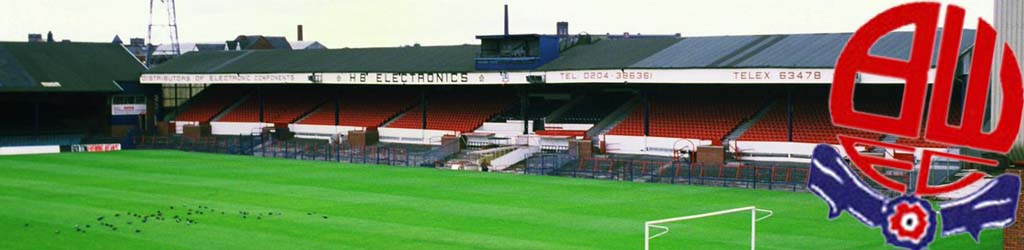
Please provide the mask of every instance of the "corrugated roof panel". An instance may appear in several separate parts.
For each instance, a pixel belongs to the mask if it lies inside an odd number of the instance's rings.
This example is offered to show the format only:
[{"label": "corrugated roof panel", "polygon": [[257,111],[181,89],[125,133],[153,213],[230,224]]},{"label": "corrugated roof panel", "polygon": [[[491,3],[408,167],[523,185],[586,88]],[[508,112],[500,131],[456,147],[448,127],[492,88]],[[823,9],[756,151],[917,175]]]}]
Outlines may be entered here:
[{"label": "corrugated roof panel", "polygon": [[0,45],[0,89],[7,88],[25,88],[37,86],[37,81],[30,76],[20,64],[16,58],[9,52]]},{"label": "corrugated roof panel", "polygon": [[724,36],[722,37],[696,37],[686,38],[659,52],[632,65],[633,68],[692,68],[705,67],[737,50],[741,49],[753,42],[758,37],[754,36]]},{"label": "corrugated roof panel", "polygon": [[[812,34],[708,37],[620,39],[599,41],[593,44],[579,45],[562,52],[560,57],[542,66],[537,70],[565,70],[643,68],[832,68],[851,34],[847,33],[831,34]],[[148,71],[150,73],[225,73],[324,72],[466,72],[475,70],[474,60],[480,46],[472,45],[419,47],[341,49],[306,51],[266,50],[188,53]],[[909,54],[912,32],[894,32],[880,39],[872,48],[871,53],[877,55],[905,59]],[[975,31],[968,30],[964,32],[961,52],[972,46]]]},{"label": "corrugated roof panel", "polygon": [[[894,32],[887,35],[874,44],[870,52],[873,55],[890,57],[904,60],[908,60],[911,49],[911,45],[913,40],[913,33],[909,32]],[[976,30],[964,30],[962,34],[960,47],[959,51],[962,53],[973,46],[974,38]],[[932,49],[932,62],[933,66],[937,63],[939,47],[942,37],[942,30],[937,33]]]},{"label": "corrugated roof panel", "polygon": [[[14,70],[3,74],[27,74],[32,80],[30,84],[23,83],[16,85],[4,85],[0,91],[36,91],[51,92],[84,91],[118,91],[122,90],[114,81],[129,82],[136,82],[144,68],[122,45],[110,43],[74,43],[70,42],[44,43],[0,42],[0,50],[5,50],[9,56],[5,56],[7,63],[16,63],[19,67],[4,67],[3,71]],[[59,82],[61,87],[43,87],[39,82]]]},{"label": "corrugated roof panel", "polygon": [[149,69],[146,73],[210,73],[212,69],[219,67],[244,54],[247,51],[211,51],[207,52],[201,51],[199,52],[189,52],[176,57],[166,62]]},{"label": "corrugated roof panel", "polygon": [[913,33],[905,32],[893,32],[895,33],[890,33],[884,36],[873,44],[869,53],[876,56],[882,56],[904,60],[908,60],[913,39]]},{"label": "corrugated roof panel", "polygon": [[[753,43],[753,41],[761,41],[770,36],[731,36],[687,38],[668,48],[636,63],[630,68],[802,68],[832,68],[850,37],[852,33],[835,33],[833,34],[806,34],[786,35],[776,43],[759,51],[753,51],[754,47],[761,46],[762,42]],[[870,51],[872,55],[896,58],[906,60],[909,56],[913,34],[909,32],[893,32],[883,37],[873,45]],[[961,41],[960,52],[965,51],[973,45],[975,30],[965,30]],[[933,54],[937,54],[938,48],[933,45]],[[936,40],[936,46],[941,38],[941,31]],[[938,58],[933,56],[933,65]]]},{"label": "corrugated roof panel", "polygon": [[795,67],[799,68],[808,67],[832,67],[845,44],[851,34],[803,34],[801,35],[788,35],[779,42],[755,55],[748,58],[742,62],[735,65],[735,67]]},{"label": "corrugated roof panel", "polygon": [[562,52],[558,58],[538,68],[538,70],[569,70],[592,69],[617,69],[628,68],[635,63],[663,50],[672,45],[677,43],[681,38],[637,38],[623,39],[601,40],[592,44],[578,45]]},{"label": "corrugated roof panel", "polygon": [[466,72],[475,70],[474,58],[480,47],[474,45],[461,45],[457,46],[436,46],[389,48],[371,48],[316,50],[260,50],[217,52],[203,52],[189,53],[151,69],[148,73],[270,73],[277,72],[288,73],[311,72]]}]

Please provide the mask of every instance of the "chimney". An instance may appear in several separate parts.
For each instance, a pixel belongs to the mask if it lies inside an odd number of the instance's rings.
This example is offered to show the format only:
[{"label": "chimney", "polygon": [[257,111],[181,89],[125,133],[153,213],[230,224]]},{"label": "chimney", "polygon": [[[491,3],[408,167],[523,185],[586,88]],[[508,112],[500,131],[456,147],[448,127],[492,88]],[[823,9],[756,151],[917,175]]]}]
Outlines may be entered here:
[{"label": "chimney", "polygon": [[41,34],[36,33],[34,34],[28,34],[28,42],[41,42],[43,41],[42,36]]},{"label": "chimney", "polygon": [[54,40],[52,31],[49,31],[47,34],[47,42],[50,43],[55,42],[55,40]]},{"label": "chimney", "polygon": [[509,36],[509,21],[508,6],[506,3],[504,6],[504,34],[505,36]]},{"label": "chimney", "polygon": [[568,22],[562,21],[556,23],[556,35],[561,36],[567,36],[569,35],[568,26]]},{"label": "chimney", "polygon": [[297,40],[299,41],[303,41],[303,24],[302,26],[301,24],[297,26]]}]

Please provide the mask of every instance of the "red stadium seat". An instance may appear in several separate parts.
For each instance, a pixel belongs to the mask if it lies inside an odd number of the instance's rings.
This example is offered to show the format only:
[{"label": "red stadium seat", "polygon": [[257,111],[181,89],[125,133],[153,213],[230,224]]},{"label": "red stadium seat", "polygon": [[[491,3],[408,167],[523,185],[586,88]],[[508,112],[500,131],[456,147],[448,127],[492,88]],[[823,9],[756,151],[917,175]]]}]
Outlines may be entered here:
[{"label": "red stadium seat", "polygon": [[[291,123],[298,119],[303,115],[314,109],[316,106],[325,102],[327,98],[318,88],[294,86],[287,87],[271,87],[262,89],[264,101],[264,122],[269,123]],[[219,121],[232,122],[259,122],[259,102],[256,95],[251,95],[243,103],[222,117]]]},{"label": "red stadium seat", "polygon": [[[649,96],[650,104],[650,136],[712,140],[718,142],[738,125],[756,113],[768,99],[766,95],[752,91],[712,89],[696,89],[696,90],[667,93],[657,93]],[[638,105],[624,120],[609,132],[610,135],[620,135],[643,136],[643,105]]]},{"label": "red stadium seat", "polygon": [[190,100],[190,105],[175,118],[176,121],[185,121],[208,122],[212,120],[217,115],[248,92],[250,88],[212,86],[205,89],[198,95],[194,98]]},{"label": "red stadium seat", "polygon": [[[814,91],[809,93],[802,93],[794,94],[793,103],[793,142],[838,144],[837,135],[843,134],[876,140],[882,138],[880,134],[845,128],[835,126],[831,123],[831,119],[828,108],[828,92]],[[781,99],[769,112],[746,131],[739,139],[749,141],[788,141],[788,131],[787,104],[786,99]],[[891,107],[877,104],[881,102],[865,101],[863,106],[857,109],[871,110],[873,113],[892,114]],[[878,98],[878,96],[866,95]]]},{"label": "red stadium seat", "polygon": [[[344,126],[371,127],[378,127],[404,110],[418,102],[418,96],[408,91],[380,91],[350,90],[343,93],[339,101],[340,107],[338,117],[339,125]],[[335,108],[333,100],[326,103],[300,122],[301,124],[324,125],[335,125]]]},{"label": "red stadium seat", "polygon": [[[514,103],[515,96],[505,92],[461,91],[463,92],[447,93],[432,95],[429,99],[427,113],[427,129],[440,130],[448,130],[464,132],[472,132],[484,122],[501,112]],[[417,129],[422,128],[422,107],[416,107],[411,110],[387,127]]]}]

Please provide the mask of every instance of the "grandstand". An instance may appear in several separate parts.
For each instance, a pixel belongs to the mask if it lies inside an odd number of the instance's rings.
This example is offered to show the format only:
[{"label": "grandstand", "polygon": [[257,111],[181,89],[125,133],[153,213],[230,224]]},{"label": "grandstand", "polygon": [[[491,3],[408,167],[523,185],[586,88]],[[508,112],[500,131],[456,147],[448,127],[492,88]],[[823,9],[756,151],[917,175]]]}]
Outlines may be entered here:
[{"label": "grandstand", "polygon": [[[574,36],[570,39],[544,35],[480,36],[481,46],[432,46],[389,48],[342,49],[318,51],[229,51],[189,53],[145,72],[141,81],[148,84],[208,84],[212,86],[189,101],[173,121],[215,122],[213,130],[247,134],[255,125],[236,124],[288,124],[296,132],[330,139],[349,131],[380,127],[381,139],[388,142],[438,145],[441,135],[462,134],[484,144],[492,144],[567,149],[572,139],[590,139],[603,153],[660,156],[674,156],[681,147],[726,146],[725,151],[741,151],[763,155],[758,161],[807,161],[801,154],[806,146],[818,143],[836,144],[837,133],[930,147],[940,146],[915,139],[878,135],[832,126],[826,108],[831,69],[849,33],[705,37],[641,36],[632,37]],[[897,80],[864,75],[856,102],[859,109],[892,116],[902,91]],[[875,54],[905,59],[912,36],[909,32],[895,32],[881,39],[871,51]],[[543,45],[526,53],[503,52],[497,44],[526,42]],[[965,31],[961,50],[968,50],[974,31]],[[232,75],[227,78],[178,78],[182,76],[204,76],[210,74]],[[558,47],[544,47],[553,39],[562,41]],[[302,88],[302,83],[318,85]]]},{"label": "grandstand", "polygon": [[[162,99],[141,99],[150,108],[143,121],[133,116],[104,118],[102,123],[80,123],[70,114],[94,114],[108,105],[64,105],[53,100],[35,103],[41,109],[63,110],[67,117],[51,118],[27,108],[11,109],[9,116],[37,115],[39,121],[4,124],[22,131],[52,131],[80,124],[100,124],[93,128],[77,128],[55,134],[92,138],[98,130],[109,130],[116,125],[148,135],[183,136],[186,127],[202,127],[192,137],[269,136],[263,133],[293,133],[316,148],[348,141],[354,133],[368,133],[384,146],[414,148],[425,152],[456,139],[471,147],[502,148],[487,159],[510,169],[522,169],[526,160],[542,152],[577,157],[581,147],[614,158],[693,160],[696,150],[719,150],[724,157],[718,164],[755,163],[782,164],[807,161],[808,148],[818,143],[837,144],[836,135],[843,134],[922,147],[945,148],[921,139],[874,134],[832,126],[826,107],[834,63],[850,33],[692,37],[669,36],[561,35],[528,34],[479,36],[480,45],[416,46],[385,48],[352,48],[306,51],[271,50],[191,52],[149,69],[118,65],[101,67],[93,71],[117,73],[112,87],[98,83],[109,79],[88,79],[97,91],[112,91],[117,95],[162,95]],[[856,109],[895,117],[902,90],[899,80],[864,74],[857,87]],[[874,44],[872,54],[906,59],[913,36],[908,32],[893,32]],[[974,31],[964,31],[961,51],[968,51],[974,38]],[[60,79],[62,88],[77,91],[76,79]],[[22,50],[38,47],[7,43],[16,58]],[[33,97],[22,95],[12,101],[31,105]],[[91,102],[114,97],[109,93],[89,96]],[[954,89],[954,104],[960,103],[964,90]],[[188,94],[167,86],[187,86]],[[439,162],[463,160],[459,154]],[[164,93],[146,92],[163,87]],[[951,120],[961,112],[954,107]],[[40,48],[61,46],[43,43]]]},{"label": "grandstand", "polygon": [[48,145],[72,145],[81,143],[85,137],[124,137],[151,128],[158,116],[152,97],[158,95],[158,86],[139,85],[139,77],[146,68],[119,44],[105,43],[55,42],[0,42],[0,118],[0,147]]}]

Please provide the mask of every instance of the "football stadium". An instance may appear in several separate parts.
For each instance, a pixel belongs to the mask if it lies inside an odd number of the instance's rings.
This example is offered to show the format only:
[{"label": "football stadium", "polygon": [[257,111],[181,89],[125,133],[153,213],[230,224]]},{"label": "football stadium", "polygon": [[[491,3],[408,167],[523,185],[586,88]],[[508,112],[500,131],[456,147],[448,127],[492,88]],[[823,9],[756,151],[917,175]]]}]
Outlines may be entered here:
[{"label": "football stadium", "polygon": [[[273,37],[243,36],[209,48],[200,44],[168,54],[134,39],[131,44],[42,40],[38,35],[26,42],[0,42],[0,187],[0,249],[727,249],[888,249],[878,229],[865,227],[850,213],[829,221],[829,205],[807,190],[813,151],[818,144],[838,145],[841,134],[912,146],[918,153],[895,152],[873,147],[856,147],[857,153],[915,162],[924,149],[998,160],[1002,167],[990,169],[951,160],[936,162],[925,182],[935,185],[951,183],[969,173],[1020,173],[1024,157],[1019,148],[1005,156],[914,138],[872,133],[833,125],[828,106],[835,65],[852,33],[698,36],[679,34],[571,34],[568,22],[558,22],[554,34],[501,32],[477,35],[475,44],[324,49],[298,49]],[[858,74],[854,106],[859,111],[899,117],[904,79]],[[1024,230],[1019,223],[1012,228],[983,231],[978,242],[967,234],[936,238],[931,249],[1017,249],[1024,244]],[[978,30],[961,31],[949,124],[959,124]],[[1024,12],[1018,1],[997,1],[994,26],[1016,51],[1024,51]],[[871,45],[872,55],[909,60],[916,32],[896,30]],[[914,179],[912,172],[888,171],[885,176],[908,184]],[[966,195],[953,193],[927,198],[942,202]]]}]

